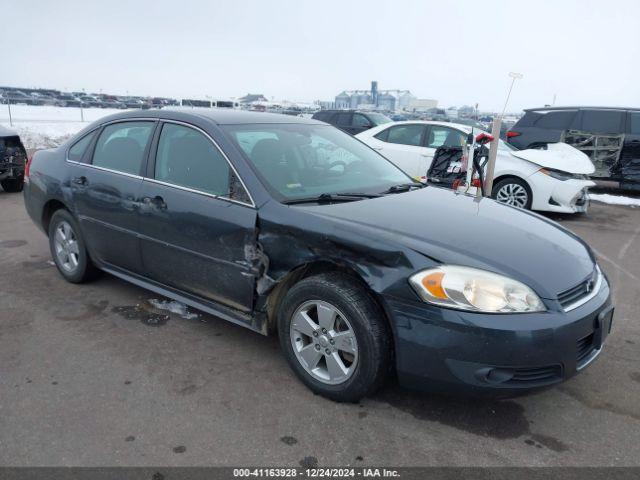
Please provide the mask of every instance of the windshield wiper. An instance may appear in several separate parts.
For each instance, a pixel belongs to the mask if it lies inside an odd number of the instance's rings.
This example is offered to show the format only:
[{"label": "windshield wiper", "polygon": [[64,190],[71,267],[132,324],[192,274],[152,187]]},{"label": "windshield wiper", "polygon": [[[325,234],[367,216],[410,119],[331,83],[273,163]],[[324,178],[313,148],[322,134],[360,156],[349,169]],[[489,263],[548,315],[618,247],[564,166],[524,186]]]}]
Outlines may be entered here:
[{"label": "windshield wiper", "polygon": [[413,183],[409,183],[391,186],[389,189],[384,192],[385,194],[394,193],[399,193],[409,191],[413,188],[422,188],[426,187],[426,184],[415,182]]},{"label": "windshield wiper", "polygon": [[381,194],[371,193],[324,193],[318,196],[285,200],[281,203],[289,205],[307,203],[323,203],[342,202],[355,201],[367,198],[376,198],[382,196]]}]

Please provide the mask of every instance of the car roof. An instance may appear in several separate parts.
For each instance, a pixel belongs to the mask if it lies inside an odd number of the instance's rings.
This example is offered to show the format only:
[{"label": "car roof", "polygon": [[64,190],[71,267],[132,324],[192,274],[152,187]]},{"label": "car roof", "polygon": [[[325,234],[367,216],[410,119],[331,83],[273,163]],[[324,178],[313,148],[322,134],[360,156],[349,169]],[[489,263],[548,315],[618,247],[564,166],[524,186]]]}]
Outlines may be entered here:
[{"label": "car roof", "polygon": [[0,126],[0,137],[6,137],[13,136],[17,136],[18,134],[17,132],[8,128],[4,127],[1,124]]},{"label": "car roof", "polygon": [[525,112],[538,111],[551,111],[574,110],[599,110],[632,111],[640,111],[640,108],[624,107],[616,107],[594,106],[560,106],[558,107],[548,107],[534,108],[524,109]]},{"label": "car roof", "polygon": [[420,120],[409,120],[405,121],[397,121],[390,123],[386,123],[373,128],[383,130],[390,127],[399,125],[414,124],[434,125],[448,127],[456,129],[462,131],[467,134],[471,132],[472,127],[468,125],[451,122],[430,121]]},{"label": "car roof", "polygon": [[239,124],[304,124],[325,125],[325,123],[313,119],[272,113],[244,111],[232,109],[218,108],[167,107],[162,109],[135,110],[118,113],[102,118],[101,120],[112,121],[120,119],[125,119],[133,117],[138,118],[142,117],[164,119],[183,119],[190,116],[195,118],[206,119],[216,124],[224,125]]}]

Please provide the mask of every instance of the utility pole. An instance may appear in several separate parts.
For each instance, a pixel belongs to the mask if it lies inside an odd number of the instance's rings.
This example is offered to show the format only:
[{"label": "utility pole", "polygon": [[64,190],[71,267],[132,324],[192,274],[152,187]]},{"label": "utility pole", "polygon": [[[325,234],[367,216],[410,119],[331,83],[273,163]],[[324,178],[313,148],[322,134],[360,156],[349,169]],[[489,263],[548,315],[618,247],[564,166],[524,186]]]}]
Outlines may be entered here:
[{"label": "utility pole", "polygon": [[484,196],[490,197],[492,192],[493,180],[495,169],[495,165],[500,137],[502,119],[505,113],[510,96],[516,79],[522,79],[524,75],[514,72],[510,72],[509,75],[512,79],[503,109],[502,114],[493,120],[492,129],[491,133],[494,138],[490,146],[488,162],[485,170],[484,187]]},{"label": "utility pole", "polygon": [[7,100],[8,111],[9,117],[10,126],[13,126],[12,119],[11,106],[11,101],[9,100]]}]

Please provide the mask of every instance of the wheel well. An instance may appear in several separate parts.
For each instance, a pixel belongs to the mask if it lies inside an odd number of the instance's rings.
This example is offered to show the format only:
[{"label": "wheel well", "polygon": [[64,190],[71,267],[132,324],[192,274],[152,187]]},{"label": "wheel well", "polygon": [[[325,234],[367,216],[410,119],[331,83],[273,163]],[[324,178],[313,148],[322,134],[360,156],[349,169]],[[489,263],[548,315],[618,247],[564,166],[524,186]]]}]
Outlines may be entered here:
[{"label": "wheel well", "polygon": [[[330,272],[341,272],[351,277],[358,283],[368,292],[379,307],[382,314],[388,323],[386,312],[377,295],[373,292],[369,286],[356,271],[347,266],[341,265],[327,261],[318,261],[299,266],[284,276],[268,294],[265,305],[266,309],[268,324],[268,331],[272,332],[276,331],[277,325],[277,312],[286,294],[290,288],[298,282],[306,278],[323,273]],[[390,331],[392,330],[389,324]]]},{"label": "wheel well", "polygon": [[[512,174],[507,174],[496,178],[493,181],[493,187],[501,181],[507,179],[515,179],[520,181],[523,182],[527,189],[531,197],[532,191],[530,186],[526,180],[522,178]],[[494,194],[493,190],[491,191],[492,195]]]},{"label": "wheel well", "polygon": [[65,204],[57,200],[50,200],[44,205],[42,215],[42,225],[45,232],[48,236],[50,222],[53,215],[56,211],[60,209],[64,209],[68,210]]}]

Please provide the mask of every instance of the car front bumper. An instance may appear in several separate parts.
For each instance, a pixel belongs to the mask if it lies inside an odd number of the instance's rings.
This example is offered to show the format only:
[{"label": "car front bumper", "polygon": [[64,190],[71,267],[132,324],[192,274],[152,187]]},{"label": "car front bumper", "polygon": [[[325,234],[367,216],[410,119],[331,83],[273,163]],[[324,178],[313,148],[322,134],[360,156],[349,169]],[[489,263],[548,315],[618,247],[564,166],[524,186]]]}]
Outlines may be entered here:
[{"label": "car front bumper", "polygon": [[530,389],[539,388],[562,382],[588,366],[601,352],[613,320],[613,310],[608,282],[604,281],[598,294],[582,306],[568,312],[549,304],[546,312],[523,314],[481,314],[440,308],[416,301],[412,302],[385,297],[384,301],[395,335],[396,367],[400,383],[409,388],[450,393],[454,392],[499,395],[512,395]]},{"label": "car front bumper", "polygon": [[583,213],[587,211],[589,204],[589,200],[587,191],[589,187],[595,186],[595,182],[581,179],[559,180],[541,173],[537,171],[528,178],[528,182],[532,189],[532,209],[538,211],[548,211],[562,213]]}]

